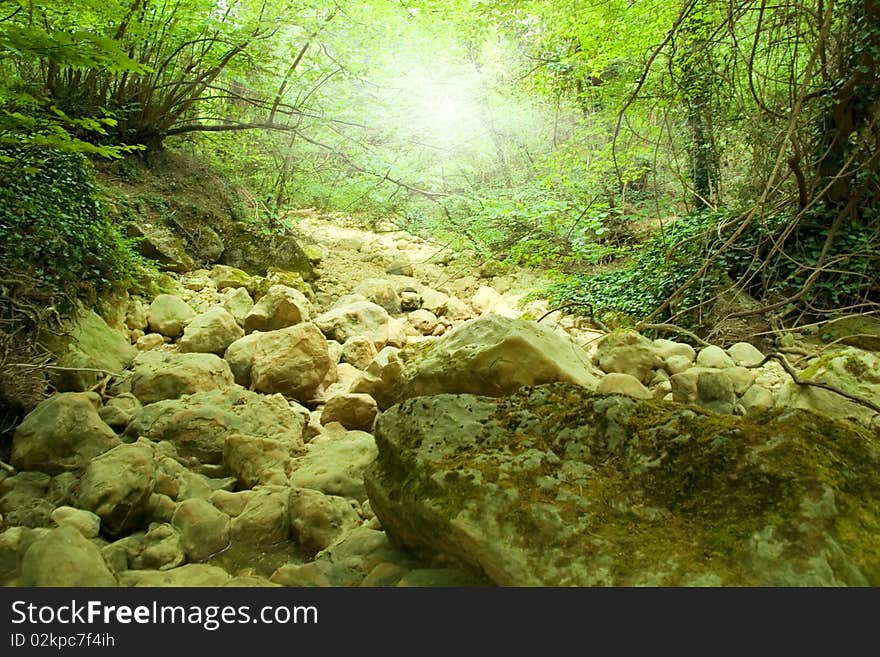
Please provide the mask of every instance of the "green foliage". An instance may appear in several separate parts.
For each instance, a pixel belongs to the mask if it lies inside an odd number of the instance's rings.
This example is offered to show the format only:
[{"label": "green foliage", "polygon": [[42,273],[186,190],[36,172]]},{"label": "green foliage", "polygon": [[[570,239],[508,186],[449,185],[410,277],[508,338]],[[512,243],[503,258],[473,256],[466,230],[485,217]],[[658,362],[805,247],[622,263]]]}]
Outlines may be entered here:
[{"label": "green foliage", "polygon": [[[701,266],[713,240],[711,228],[721,217],[711,213],[698,213],[673,221],[638,249],[624,267],[593,274],[581,274],[567,277],[549,290],[554,302],[592,308],[596,314],[611,309],[637,318],[645,316],[654,310]],[[705,283],[719,282],[722,272],[713,269],[706,277]],[[692,295],[683,302],[688,305],[700,299]]]},{"label": "green foliage", "polygon": [[106,214],[88,162],[81,154],[36,149],[28,150],[7,147],[1,151],[4,157],[0,169],[0,270],[18,276],[26,275],[35,288],[47,293],[51,304],[57,304],[59,312],[67,310],[74,299],[94,300],[96,294],[113,286],[129,284],[145,262],[132,249]]}]

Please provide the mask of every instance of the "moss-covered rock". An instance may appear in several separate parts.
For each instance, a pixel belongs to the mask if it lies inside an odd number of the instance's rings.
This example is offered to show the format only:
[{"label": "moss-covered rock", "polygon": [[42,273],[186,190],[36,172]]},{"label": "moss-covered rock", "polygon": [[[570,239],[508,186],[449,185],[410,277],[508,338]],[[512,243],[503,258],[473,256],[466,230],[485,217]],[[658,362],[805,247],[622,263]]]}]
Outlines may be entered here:
[{"label": "moss-covered rock", "polygon": [[526,388],[502,400],[458,394],[411,399],[383,413],[376,426],[379,457],[365,478],[371,505],[388,533],[399,543],[452,558],[501,585],[880,585],[880,440],[854,426],[800,410],[779,411],[748,419],[717,415],[692,407],[592,393],[578,386],[562,383]]},{"label": "moss-covered rock", "polygon": [[59,392],[82,392],[90,389],[105,375],[102,371],[118,373],[130,365],[138,352],[123,335],[109,326],[96,312],[81,308],[75,316],[67,322],[64,330],[59,335],[47,333],[44,338],[51,352],[55,356],[57,365],[66,369],[50,371],[50,381]]}]

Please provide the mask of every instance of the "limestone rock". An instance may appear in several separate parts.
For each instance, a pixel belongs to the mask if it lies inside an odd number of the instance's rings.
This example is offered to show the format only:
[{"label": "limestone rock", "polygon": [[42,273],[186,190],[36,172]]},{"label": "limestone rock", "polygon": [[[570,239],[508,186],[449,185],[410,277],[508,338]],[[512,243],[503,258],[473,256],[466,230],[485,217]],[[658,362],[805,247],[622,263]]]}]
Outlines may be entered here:
[{"label": "limestone rock", "polygon": [[237,434],[226,436],[224,446],[223,461],[232,475],[236,477],[241,488],[252,488],[258,485],[283,485],[287,483],[292,467],[291,445],[277,440]]},{"label": "limestone rock", "polygon": [[151,526],[142,539],[138,553],[132,559],[131,567],[138,570],[156,570],[165,571],[182,565],[186,562],[186,558],[181,535],[175,527],[168,523],[158,523]]},{"label": "limestone rock", "polygon": [[167,400],[144,406],[126,430],[127,435],[144,437],[156,442],[166,440],[174,444],[183,456],[194,456],[204,463],[221,463],[226,437],[235,434],[242,434],[282,441],[293,449],[301,446],[303,431],[308,418],[305,409],[290,405],[281,395],[264,396],[237,387],[194,394],[180,400]]},{"label": "limestone rock", "polygon": [[308,258],[294,238],[286,234],[282,235],[278,234],[268,235],[253,230],[242,224],[234,224],[234,230],[225,236],[224,240],[226,248],[222,255],[222,263],[265,276],[272,266],[288,271],[297,272],[308,278],[313,276],[312,268]]},{"label": "limestone rock", "polygon": [[[813,380],[829,384],[862,398],[876,402],[880,397],[880,354],[851,347],[826,352],[812,361],[801,371],[800,378],[804,380]],[[870,409],[829,391],[810,386],[799,386],[788,380],[779,392],[777,404],[811,410],[832,418],[849,420],[874,429],[880,429],[880,418]]]},{"label": "limestone rock", "polygon": [[93,458],[116,446],[119,441],[112,429],[101,420],[98,411],[101,397],[92,392],[57,394],[40,403],[22,422],[15,431],[13,438],[11,460],[12,465],[20,470],[37,470],[53,474],[64,471],[81,469]]},{"label": "limestone rock", "polygon": [[252,490],[254,495],[250,496],[243,510],[231,520],[231,535],[233,541],[250,545],[275,545],[287,540],[289,533],[288,496],[289,492],[286,487],[270,486],[260,486]]},{"label": "limestone rock", "polygon": [[329,399],[324,406],[321,416],[321,424],[325,425],[331,422],[338,422],[347,429],[352,430],[370,431],[378,412],[378,407],[376,401],[368,395],[363,393],[350,393],[336,396]]},{"label": "limestone rock", "polygon": [[423,287],[420,292],[421,300],[421,308],[429,311],[439,316],[446,314],[447,304],[449,300],[449,296],[444,293],[428,287]]},{"label": "limestone rock", "polygon": [[151,331],[173,338],[180,336],[183,332],[184,327],[195,317],[196,313],[185,301],[176,295],[160,294],[151,303],[148,313],[148,323]]},{"label": "limestone rock", "polygon": [[665,360],[664,368],[667,370],[670,375],[678,374],[687,370],[693,367],[693,359],[689,359],[685,356],[681,355],[673,355]]},{"label": "limestone rock", "polygon": [[124,428],[142,407],[140,402],[132,393],[121,393],[108,401],[104,406],[99,409],[99,415],[103,421],[113,428]]},{"label": "limestone rock", "polygon": [[157,261],[162,269],[180,273],[191,271],[194,267],[194,262],[187,252],[184,244],[168,227],[148,222],[131,223],[128,228],[129,237],[139,238],[137,248],[140,253],[147,258]]},{"label": "limestone rock", "polygon": [[692,365],[696,356],[696,352],[690,345],[662,338],[653,340],[653,344],[657,352],[664,361],[668,361],[671,357],[676,356],[685,357]]},{"label": "limestone rock", "polygon": [[202,561],[227,548],[230,540],[230,518],[207,500],[195,498],[181,502],[178,506],[170,523],[180,532],[182,547],[188,558],[194,561]]},{"label": "limestone rock", "polygon": [[126,304],[125,319],[125,324],[128,329],[132,331],[137,330],[145,331],[148,327],[148,317],[147,317],[149,306],[143,300],[138,297],[130,297]]},{"label": "limestone rock", "polygon": [[233,342],[244,336],[244,332],[230,313],[222,307],[214,306],[206,312],[195,317],[186,327],[183,335],[178,342],[181,353],[213,353],[221,356]]},{"label": "limestone rock", "polygon": [[155,587],[207,587],[224,586],[232,579],[230,575],[220,567],[204,564],[187,564],[182,566],[163,571],[151,570],[133,570],[124,572],[120,576],[120,583],[124,586],[157,588]]},{"label": "limestone rock", "polygon": [[373,436],[367,433],[358,431],[337,431],[324,434],[321,438],[314,439],[307,445],[305,455],[295,458],[293,471],[290,478],[291,486],[319,490],[327,494],[363,500],[367,497],[363,485],[363,473],[366,467],[372,463],[376,456],[376,446]]},{"label": "limestone rock", "polygon": [[56,507],[56,500],[51,499],[49,490],[53,479],[46,473],[34,471],[23,471],[0,481],[0,509],[7,525],[11,526],[15,525],[32,528],[49,526],[51,522],[51,517]]},{"label": "limestone rock", "polygon": [[711,345],[701,349],[696,358],[696,364],[698,367],[722,369],[735,366],[737,364],[734,361],[722,348],[715,345]]},{"label": "limestone rock", "polygon": [[63,526],[53,530],[33,542],[22,557],[19,585],[30,587],[113,587],[117,585],[116,579],[107,566],[98,548],[81,534],[79,530],[71,526]]},{"label": "limestone rock", "polygon": [[216,287],[221,292],[230,288],[236,289],[241,288],[246,288],[251,284],[252,278],[249,274],[240,269],[226,265],[214,265],[211,269],[209,275]]},{"label": "limestone rock", "polygon": [[364,380],[352,392],[366,392],[376,399],[380,408],[387,408],[403,399],[446,392],[484,394],[492,396],[506,395],[524,386],[554,381],[568,381],[594,389],[598,380],[585,352],[565,334],[536,323],[493,315],[488,315],[479,319],[467,322],[437,340],[406,347],[398,353],[399,358],[389,358],[378,377],[368,369]]},{"label": "limestone rock", "polygon": [[160,401],[180,398],[181,396],[214,390],[224,390],[233,385],[234,379],[228,364],[215,354],[192,353],[188,354],[155,352],[144,352],[137,357],[130,381],[131,391],[142,404],[150,404]]},{"label": "limestone rock", "polygon": [[747,342],[739,342],[730,346],[727,350],[736,366],[749,367],[756,366],[764,360],[764,354],[751,344]]},{"label": "limestone rock", "polygon": [[70,526],[76,529],[86,538],[89,539],[97,537],[99,533],[101,520],[98,515],[82,509],[78,509],[68,506],[62,506],[55,509],[52,513],[52,518],[59,527],[64,526]]},{"label": "limestone rock", "polygon": [[314,321],[318,328],[328,337],[336,340],[344,344],[350,337],[361,336],[370,339],[378,350],[385,346],[389,337],[389,315],[383,307],[368,301],[358,301],[342,307],[332,309],[316,317]]},{"label": "limestone rock", "polygon": [[145,441],[139,441],[133,444],[120,445],[92,460],[87,467],[81,481],[78,506],[94,513],[101,518],[101,528],[108,536],[117,537],[140,526],[145,513],[145,508],[153,489],[155,466],[151,446]]},{"label": "limestone rock", "polygon": [[237,384],[247,388],[251,387],[251,372],[256,345],[263,333],[258,331],[252,333],[233,342],[227,349],[224,355],[224,359],[228,364],[230,369]]},{"label": "limestone rock", "polygon": [[233,316],[237,324],[244,326],[245,319],[254,306],[254,302],[246,288],[231,288],[226,291],[222,303],[222,307]]},{"label": "limestone rock", "polygon": [[272,285],[268,291],[253,307],[245,318],[244,327],[246,333],[257,331],[268,332],[310,321],[310,304],[306,298],[299,290],[282,285]]},{"label": "limestone rock", "polygon": [[421,335],[431,335],[438,325],[438,317],[431,312],[425,309],[421,309],[411,312],[408,316],[408,321]]},{"label": "limestone rock", "polygon": [[751,386],[742,397],[740,402],[748,413],[761,413],[770,410],[774,407],[775,401],[773,395],[764,387],[756,384]]},{"label": "limestone rock", "polygon": [[627,330],[613,332],[603,337],[598,343],[596,352],[592,359],[605,373],[620,373],[629,374],[643,383],[647,383],[651,380],[654,370],[658,369],[664,365],[664,361],[654,344],[648,339],[636,332]]},{"label": "limestone rock", "polygon": [[632,375],[620,373],[608,373],[600,380],[596,390],[601,393],[608,394],[621,394],[638,399],[651,399],[654,395],[641,382]]},{"label": "limestone rock", "polygon": [[316,490],[305,488],[295,488],[290,491],[288,506],[292,536],[299,546],[309,557],[333,544],[344,535],[359,525],[361,521],[359,514],[351,501],[343,497],[328,495]]},{"label": "limestone rock", "polygon": [[[137,351],[123,334],[112,328],[94,311],[80,309],[76,316],[65,324],[62,334],[58,336],[50,335],[46,340],[48,349],[55,357],[56,364],[61,367],[98,369],[120,374],[136,357]],[[55,389],[60,392],[79,392],[89,390],[105,375],[99,372],[74,371],[50,370],[49,377]]]},{"label": "limestone rock", "polygon": [[314,324],[305,323],[287,328],[262,334],[256,343],[251,370],[251,378],[254,388],[258,391],[266,393],[280,393],[294,398],[302,402],[306,402],[312,399],[334,364],[330,358],[326,340]]},{"label": "limestone rock", "polygon": [[370,278],[362,281],[354,288],[354,293],[361,295],[369,301],[378,305],[385,309],[390,314],[397,314],[401,312],[401,300],[393,284],[386,279]]},{"label": "limestone rock", "polygon": [[365,337],[359,336],[355,336],[347,339],[342,346],[342,350],[340,358],[342,362],[348,363],[361,370],[366,369],[378,353],[372,341]]},{"label": "limestone rock", "polygon": [[383,413],[375,430],[380,455],[366,477],[370,503],[389,535],[399,544],[439,555],[505,586],[689,586],[707,582],[717,586],[876,585],[880,582],[880,562],[874,549],[880,514],[875,501],[880,490],[880,444],[869,432],[800,410],[761,416],[761,422],[617,396],[604,397],[567,383],[530,387],[503,399],[448,394],[409,400]]},{"label": "limestone rock", "polygon": [[155,333],[150,333],[136,338],[135,347],[138,351],[148,351],[157,349],[166,343],[162,335]]}]

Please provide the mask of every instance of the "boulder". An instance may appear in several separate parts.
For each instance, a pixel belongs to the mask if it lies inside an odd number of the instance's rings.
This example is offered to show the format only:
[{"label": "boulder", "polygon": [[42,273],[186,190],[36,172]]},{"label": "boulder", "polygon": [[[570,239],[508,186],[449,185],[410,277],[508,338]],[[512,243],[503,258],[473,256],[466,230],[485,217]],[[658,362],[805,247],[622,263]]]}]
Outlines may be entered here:
[{"label": "boulder", "polygon": [[193,561],[202,561],[227,548],[230,541],[230,518],[205,499],[193,498],[182,502],[178,505],[170,523],[180,532],[182,547],[188,558]]},{"label": "boulder", "polygon": [[53,370],[49,372],[49,379],[55,389],[60,392],[82,392],[94,387],[106,373],[83,371],[76,368],[98,369],[113,373],[120,373],[132,363],[138,351],[133,347],[127,337],[112,328],[95,311],[80,309],[75,317],[65,324],[60,334],[48,334],[45,339],[46,345],[55,358],[55,364],[71,370]]},{"label": "boulder", "polygon": [[420,292],[421,302],[420,307],[431,312],[439,316],[445,314],[448,301],[450,297],[444,293],[429,287],[423,287]]},{"label": "boulder", "polygon": [[82,509],[78,509],[68,506],[62,506],[55,509],[52,513],[51,518],[59,527],[65,526],[69,526],[74,528],[82,534],[85,538],[89,539],[97,537],[100,530],[101,518],[97,515],[93,513]]},{"label": "boulder", "polygon": [[7,526],[20,526],[33,528],[50,526],[57,501],[50,498],[49,490],[53,479],[46,473],[34,471],[24,471],[7,477],[0,482],[0,510]]},{"label": "boulder", "polygon": [[438,325],[438,317],[433,313],[425,309],[419,309],[409,313],[408,318],[409,323],[422,335],[431,335]]},{"label": "boulder", "polygon": [[195,311],[182,299],[178,296],[166,294],[160,294],[152,301],[148,313],[148,322],[151,332],[162,334],[171,338],[176,338],[182,334],[184,328],[196,315]]},{"label": "boulder", "polygon": [[686,358],[692,365],[696,356],[696,352],[693,347],[685,343],[681,343],[662,338],[653,340],[653,344],[657,352],[663,360],[668,362],[670,358],[677,356]]},{"label": "boulder", "polygon": [[180,532],[168,522],[152,524],[140,542],[139,551],[131,560],[131,568],[138,570],[158,570],[163,571],[178,567],[186,562],[186,557]]},{"label": "boulder", "polygon": [[414,288],[407,287],[400,291],[399,296],[400,296],[401,310],[404,312],[408,312],[416,310],[422,307],[422,297],[418,290]]},{"label": "boulder", "polygon": [[244,322],[245,333],[256,331],[268,332],[310,321],[310,303],[299,290],[282,285],[273,285],[263,297],[257,302],[246,316]]},{"label": "boulder", "polygon": [[[880,399],[880,354],[851,347],[846,347],[826,352],[809,362],[799,375],[800,380],[810,380],[825,383],[875,403]],[[809,386],[798,386],[790,379],[781,387],[776,404],[815,411],[832,418],[849,420],[876,429],[880,429],[880,417],[872,410],[831,391]]]},{"label": "boulder", "polygon": [[343,345],[340,360],[345,363],[348,363],[361,370],[366,369],[378,353],[372,341],[366,337],[358,336],[354,336],[347,339]]},{"label": "boulder", "polygon": [[385,309],[390,314],[397,314],[401,312],[401,300],[393,284],[386,279],[370,278],[362,281],[354,288],[353,293],[361,295],[369,301],[378,305]]},{"label": "boulder", "polygon": [[293,488],[290,492],[288,501],[291,535],[306,555],[312,556],[336,542],[343,536],[361,523],[360,515],[352,501],[343,497],[325,494],[317,490],[305,488]]},{"label": "boulder", "polygon": [[187,354],[159,352],[144,352],[137,357],[130,381],[131,391],[142,404],[150,404],[160,401],[180,398],[181,396],[214,390],[223,390],[233,386],[234,378],[227,362],[214,354],[191,353]]},{"label": "boulder", "polygon": [[727,371],[701,367],[693,367],[681,373],[673,375],[670,380],[672,389],[673,399],[679,403],[695,404],[719,413],[732,413],[737,400],[733,382]]},{"label": "boulder", "polygon": [[230,575],[220,567],[206,564],[195,564],[191,563],[167,570],[131,570],[120,574],[120,582],[122,586],[155,588],[162,587],[173,587],[198,588],[224,586],[232,579]]},{"label": "boulder", "polygon": [[608,373],[600,380],[596,390],[600,393],[607,394],[621,394],[638,399],[651,399],[653,395],[638,379],[631,375],[620,373]]},{"label": "boulder", "polygon": [[867,431],[804,411],[773,412],[756,421],[686,409],[656,401],[599,395],[568,383],[529,387],[502,399],[460,395],[440,395],[409,400],[383,413],[375,429],[380,456],[365,478],[371,506],[395,543],[452,560],[502,586],[808,586],[879,585],[880,558],[874,548],[880,520],[880,442]]},{"label": "boulder", "polygon": [[645,384],[649,383],[655,370],[663,367],[664,361],[655,345],[648,339],[634,331],[623,330],[611,333],[605,336],[598,342],[596,352],[593,357],[593,361],[606,373],[620,373],[629,374]]},{"label": "boulder", "polygon": [[700,350],[696,359],[696,363],[697,367],[724,369],[729,367],[733,367],[737,364],[734,361],[722,348],[715,345],[710,345]]},{"label": "boulder", "polygon": [[[174,456],[166,456],[157,454],[156,461],[155,483],[153,493],[169,498],[173,502],[193,498],[208,498],[214,491],[210,480],[206,477],[189,469],[179,462],[178,457]],[[161,512],[159,508],[153,510]]]},{"label": "boulder", "polygon": [[222,307],[233,316],[235,320],[240,326],[244,326],[245,319],[254,307],[254,302],[246,288],[230,288],[226,293],[222,302]]},{"label": "boulder", "polygon": [[145,331],[148,327],[148,311],[149,307],[140,297],[130,297],[126,303],[125,320],[125,324],[128,329],[132,331],[138,330]]},{"label": "boulder", "polygon": [[280,544],[286,541],[289,535],[288,492],[287,487],[275,486],[259,486],[253,490],[253,495],[249,497],[243,510],[231,520],[231,536],[233,541],[254,546],[264,546]]},{"label": "boulder", "polygon": [[479,319],[467,322],[436,340],[408,346],[399,352],[398,358],[390,358],[377,377],[368,370],[363,381],[352,392],[367,392],[376,399],[380,408],[387,408],[403,399],[446,392],[483,394],[493,396],[507,395],[523,386],[555,381],[568,381],[594,389],[599,382],[584,350],[565,334],[533,322],[488,315]]},{"label": "boulder", "polygon": [[211,269],[209,275],[214,284],[219,291],[223,291],[230,288],[236,289],[241,288],[246,288],[252,283],[252,277],[247,273],[240,269],[226,265],[214,265]]},{"label": "boulder", "polygon": [[99,409],[99,415],[103,421],[113,428],[124,428],[142,407],[140,402],[132,393],[120,393],[120,394],[108,400],[106,404]]},{"label": "boulder", "polygon": [[770,410],[775,406],[775,401],[771,392],[762,386],[755,384],[750,387],[741,398],[740,402],[747,413],[762,413]]},{"label": "boulder", "polygon": [[195,317],[186,327],[183,335],[178,342],[180,353],[210,353],[222,356],[228,347],[235,341],[244,336],[244,332],[235,319],[227,310],[219,306],[214,306],[206,312]]},{"label": "boulder", "polygon": [[229,346],[224,354],[224,359],[227,363],[233,375],[235,383],[249,389],[251,385],[251,371],[256,345],[263,333],[256,331],[237,340],[231,344]]},{"label": "boulder", "polygon": [[371,431],[375,419],[378,413],[378,407],[376,401],[369,395],[362,393],[349,393],[332,397],[328,399],[322,411],[320,419],[322,426],[332,422],[337,422],[347,429],[352,430]]},{"label": "boulder", "polygon": [[136,337],[135,348],[139,351],[148,351],[155,350],[163,346],[165,343],[166,338],[157,333],[150,333],[145,335]]},{"label": "boulder", "polygon": [[518,317],[519,313],[510,307],[506,299],[496,290],[489,286],[481,285],[471,299],[471,305],[480,315],[495,314],[514,318]]},{"label": "boulder", "polygon": [[313,439],[307,446],[305,454],[295,458],[290,480],[290,486],[319,490],[329,495],[335,495],[362,500],[366,499],[363,481],[363,471],[372,463],[376,456],[376,446],[372,435],[359,431],[338,431],[327,432],[320,438]]},{"label": "boulder", "polygon": [[314,322],[321,331],[328,337],[344,344],[350,337],[361,336],[366,337],[372,341],[377,350],[385,346],[389,337],[389,315],[383,307],[368,301],[358,301],[345,306],[331,309],[315,318]]},{"label": "boulder", "polygon": [[237,478],[239,487],[247,489],[259,485],[286,485],[292,468],[292,449],[290,444],[268,438],[261,438],[238,434],[226,436],[224,444],[223,461],[231,474]]},{"label": "boulder", "polygon": [[287,234],[264,234],[239,223],[225,237],[225,249],[221,259],[224,264],[263,275],[267,274],[271,266],[288,271],[301,273],[305,278],[310,278],[314,275],[308,258],[294,238]]},{"label": "boulder", "polygon": [[735,365],[745,367],[752,367],[756,366],[762,362],[764,358],[764,354],[754,346],[747,342],[739,342],[730,346],[727,350]]},{"label": "boulder", "polygon": [[166,226],[145,222],[137,222],[129,225],[128,230],[128,237],[137,238],[137,250],[145,257],[159,263],[161,269],[172,271],[180,273],[191,271],[195,266],[193,260],[187,253],[184,243]]},{"label": "boulder", "polygon": [[101,398],[93,392],[55,394],[42,402],[26,416],[13,435],[11,462],[18,470],[37,470],[51,474],[81,469],[92,459],[118,445],[119,441],[112,429],[101,419],[98,410]]},{"label": "boulder", "polygon": [[23,555],[21,563],[21,574],[18,585],[28,587],[113,587],[118,585],[116,579],[105,563],[100,550],[76,528],[71,526],[62,526],[49,532],[44,536],[34,541]]},{"label": "boulder", "polygon": [[119,445],[92,460],[87,467],[80,483],[78,506],[94,513],[101,518],[101,527],[104,533],[111,537],[118,537],[139,527],[144,517],[147,503],[153,490],[155,467],[152,448],[148,442],[142,440],[132,444]]},{"label": "boulder", "polygon": [[194,394],[179,400],[166,400],[144,406],[125,431],[127,435],[144,437],[156,442],[167,440],[176,446],[182,456],[194,456],[204,463],[218,463],[222,462],[225,440],[229,435],[240,434],[277,440],[295,449],[302,446],[303,430],[309,418],[305,409],[292,406],[280,395],[262,395],[236,387]]},{"label": "boulder", "polygon": [[326,340],[316,326],[310,323],[303,323],[298,325],[262,334],[255,345],[252,365],[250,375],[255,390],[266,393],[280,393],[303,402],[311,400],[334,364],[330,358]]}]

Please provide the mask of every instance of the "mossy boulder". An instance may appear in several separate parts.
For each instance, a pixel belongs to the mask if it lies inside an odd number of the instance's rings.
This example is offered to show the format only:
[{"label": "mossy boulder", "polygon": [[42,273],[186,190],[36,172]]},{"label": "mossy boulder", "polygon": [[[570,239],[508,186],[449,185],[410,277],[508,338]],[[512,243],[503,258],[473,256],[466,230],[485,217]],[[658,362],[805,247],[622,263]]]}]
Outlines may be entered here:
[{"label": "mossy boulder", "polygon": [[66,323],[65,329],[59,334],[47,334],[44,338],[56,360],[56,365],[67,369],[50,371],[50,381],[58,392],[80,392],[90,390],[108,372],[119,373],[131,364],[137,354],[136,350],[122,333],[113,329],[95,311],[80,309],[76,315]]},{"label": "mossy boulder", "polygon": [[265,276],[272,267],[299,273],[307,280],[314,276],[309,259],[293,235],[281,234],[263,234],[242,224],[233,224],[224,237],[225,249],[221,258],[222,263],[234,267]]},{"label": "mossy boulder", "polygon": [[[805,381],[815,381],[825,383],[861,398],[876,403],[880,400],[880,355],[852,347],[846,347],[827,352],[810,362],[802,371],[799,378]],[[869,407],[855,403],[836,393],[813,386],[799,386],[789,380],[781,389],[777,403],[781,405],[810,410],[838,419],[847,419],[880,432],[880,416]]]},{"label": "mossy boulder", "polygon": [[410,399],[386,411],[377,422],[378,459],[364,477],[371,506],[389,534],[397,543],[452,559],[500,585],[525,586],[601,585],[714,586],[879,585],[880,577],[880,440],[855,426],[801,410],[776,411],[749,419],[719,415],[689,406],[594,393],[571,384],[560,383],[526,388],[502,400],[461,394]]}]

